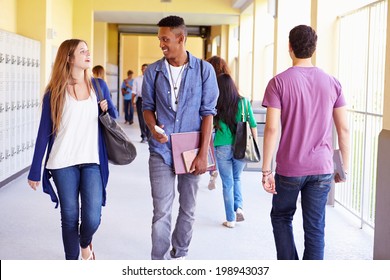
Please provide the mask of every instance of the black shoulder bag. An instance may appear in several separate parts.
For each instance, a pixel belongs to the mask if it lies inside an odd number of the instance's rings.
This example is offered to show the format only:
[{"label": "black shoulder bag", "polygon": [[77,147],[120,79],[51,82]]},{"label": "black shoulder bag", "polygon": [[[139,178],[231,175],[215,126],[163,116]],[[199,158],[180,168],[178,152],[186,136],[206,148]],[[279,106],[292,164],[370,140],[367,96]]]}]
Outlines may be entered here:
[{"label": "black shoulder bag", "polygon": [[[249,112],[248,105],[244,97],[241,100],[242,110],[241,121],[237,123],[236,135],[235,136],[234,151],[233,158],[246,162],[260,162],[260,153],[257,144],[256,140],[252,134],[249,123],[248,118],[249,120]],[[246,105],[242,104],[246,102]]]},{"label": "black shoulder bag", "polygon": [[[116,121],[110,116],[108,112],[104,112],[99,115],[99,120],[102,125],[102,131],[106,147],[109,162],[115,165],[126,165],[131,163],[135,159],[137,154],[136,149],[134,145],[129,139],[124,131]],[[94,79],[99,97],[100,101],[104,99],[100,86],[98,79]]]}]

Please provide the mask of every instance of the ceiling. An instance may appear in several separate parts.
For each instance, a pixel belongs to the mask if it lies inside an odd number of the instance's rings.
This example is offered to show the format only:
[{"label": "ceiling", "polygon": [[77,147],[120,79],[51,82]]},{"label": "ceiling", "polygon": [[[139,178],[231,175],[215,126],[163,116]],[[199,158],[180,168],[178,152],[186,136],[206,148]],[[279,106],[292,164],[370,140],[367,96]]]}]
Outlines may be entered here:
[{"label": "ceiling", "polygon": [[[161,12],[141,12],[119,11],[95,11],[94,15],[95,21],[105,22],[117,24],[154,25],[154,26],[163,18],[170,15],[169,13]],[[187,26],[207,26],[229,24],[238,24],[239,20],[239,15],[210,14],[181,13],[174,13],[178,16],[183,17]]]},{"label": "ceiling", "polygon": [[[157,33],[157,23],[163,18],[172,14],[169,12],[151,12],[129,11],[94,11],[94,20],[98,22],[105,22],[119,25],[119,31],[123,33]],[[208,13],[198,13],[190,12],[174,13],[174,14],[183,18],[188,28],[189,34],[195,35],[199,35],[202,25],[203,26],[234,25],[238,25],[240,16],[239,13],[235,14],[222,14],[218,13],[212,14],[208,10]],[[253,0],[231,0],[231,7],[242,12],[252,4]],[[161,2],[170,2],[173,0],[161,0]]]},{"label": "ceiling", "polygon": [[[94,14],[95,21],[97,21],[123,25],[127,24],[132,25],[151,25],[156,26],[160,19],[161,19],[172,14],[171,13],[163,12],[156,12],[112,11],[95,11]],[[190,12],[186,13],[175,13],[175,15],[183,17],[187,26],[206,26],[239,24],[239,14],[235,15],[227,14],[193,13]],[[248,7],[254,0],[231,0],[231,4],[232,8],[241,10],[242,11]],[[161,2],[170,2],[173,0],[161,0]]]}]

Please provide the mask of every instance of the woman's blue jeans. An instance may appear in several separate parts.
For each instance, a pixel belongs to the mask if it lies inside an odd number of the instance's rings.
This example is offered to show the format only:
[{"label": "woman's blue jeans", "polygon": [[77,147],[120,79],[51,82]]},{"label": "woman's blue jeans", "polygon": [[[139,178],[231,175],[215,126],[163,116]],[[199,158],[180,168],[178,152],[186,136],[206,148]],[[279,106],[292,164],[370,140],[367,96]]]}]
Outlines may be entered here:
[{"label": "woman's blue jeans", "polygon": [[325,219],[325,210],[328,194],[330,190],[333,174],[303,176],[301,177],[287,177],[276,174],[275,179],[277,195],[273,195],[271,215],[273,230],[277,253],[277,259],[282,260],[298,260],[298,256],[294,240],[292,222],[296,209],[298,194],[301,193],[301,202],[303,219],[304,237],[304,243],[305,247],[303,255],[303,260],[322,260],[324,256],[324,249],[325,243],[324,239]]},{"label": "woman's blue jeans", "polygon": [[225,145],[223,146],[216,146],[215,149],[218,168],[222,182],[226,219],[228,221],[236,221],[236,216],[235,211],[239,208],[243,208],[243,202],[241,190],[241,175],[246,163],[242,161],[234,159],[233,154],[233,145]]},{"label": "woman's blue jeans", "polygon": [[[51,170],[54,182],[56,186],[60,202],[62,234],[66,260],[70,259],[77,260],[80,252],[80,246],[86,249],[91,242],[93,235],[99,227],[101,219],[101,214],[103,195],[103,185],[99,165],[95,164],[82,164],[59,169]],[[80,207],[79,196],[81,201],[81,217],[80,214]],[[79,219],[81,218],[80,229],[79,226]]]}]

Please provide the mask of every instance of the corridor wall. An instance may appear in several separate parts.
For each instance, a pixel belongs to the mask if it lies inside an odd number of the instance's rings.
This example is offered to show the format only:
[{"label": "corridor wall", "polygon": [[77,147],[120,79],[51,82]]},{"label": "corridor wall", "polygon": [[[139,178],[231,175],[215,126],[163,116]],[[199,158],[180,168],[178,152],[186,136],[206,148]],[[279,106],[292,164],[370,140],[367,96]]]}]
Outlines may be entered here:
[{"label": "corridor wall", "polygon": [[40,42],[6,31],[0,30],[0,187],[5,184],[15,175],[27,168],[30,164],[35,144],[35,140],[39,117],[40,91]]}]

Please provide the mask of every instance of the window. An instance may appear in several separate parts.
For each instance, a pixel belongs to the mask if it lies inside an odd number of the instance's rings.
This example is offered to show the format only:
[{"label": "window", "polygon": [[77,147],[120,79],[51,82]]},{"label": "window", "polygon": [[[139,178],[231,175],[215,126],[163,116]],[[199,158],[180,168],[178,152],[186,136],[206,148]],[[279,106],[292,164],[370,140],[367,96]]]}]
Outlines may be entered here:
[{"label": "window", "polygon": [[377,160],[378,137],[382,127],[384,91],[384,83],[387,13],[387,0],[376,2],[339,18],[340,33],[339,48],[339,78],[348,103],[348,116],[350,128],[350,164],[349,177],[346,183],[337,186],[335,200],[360,218],[363,223],[374,226],[375,208],[375,199]]}]

